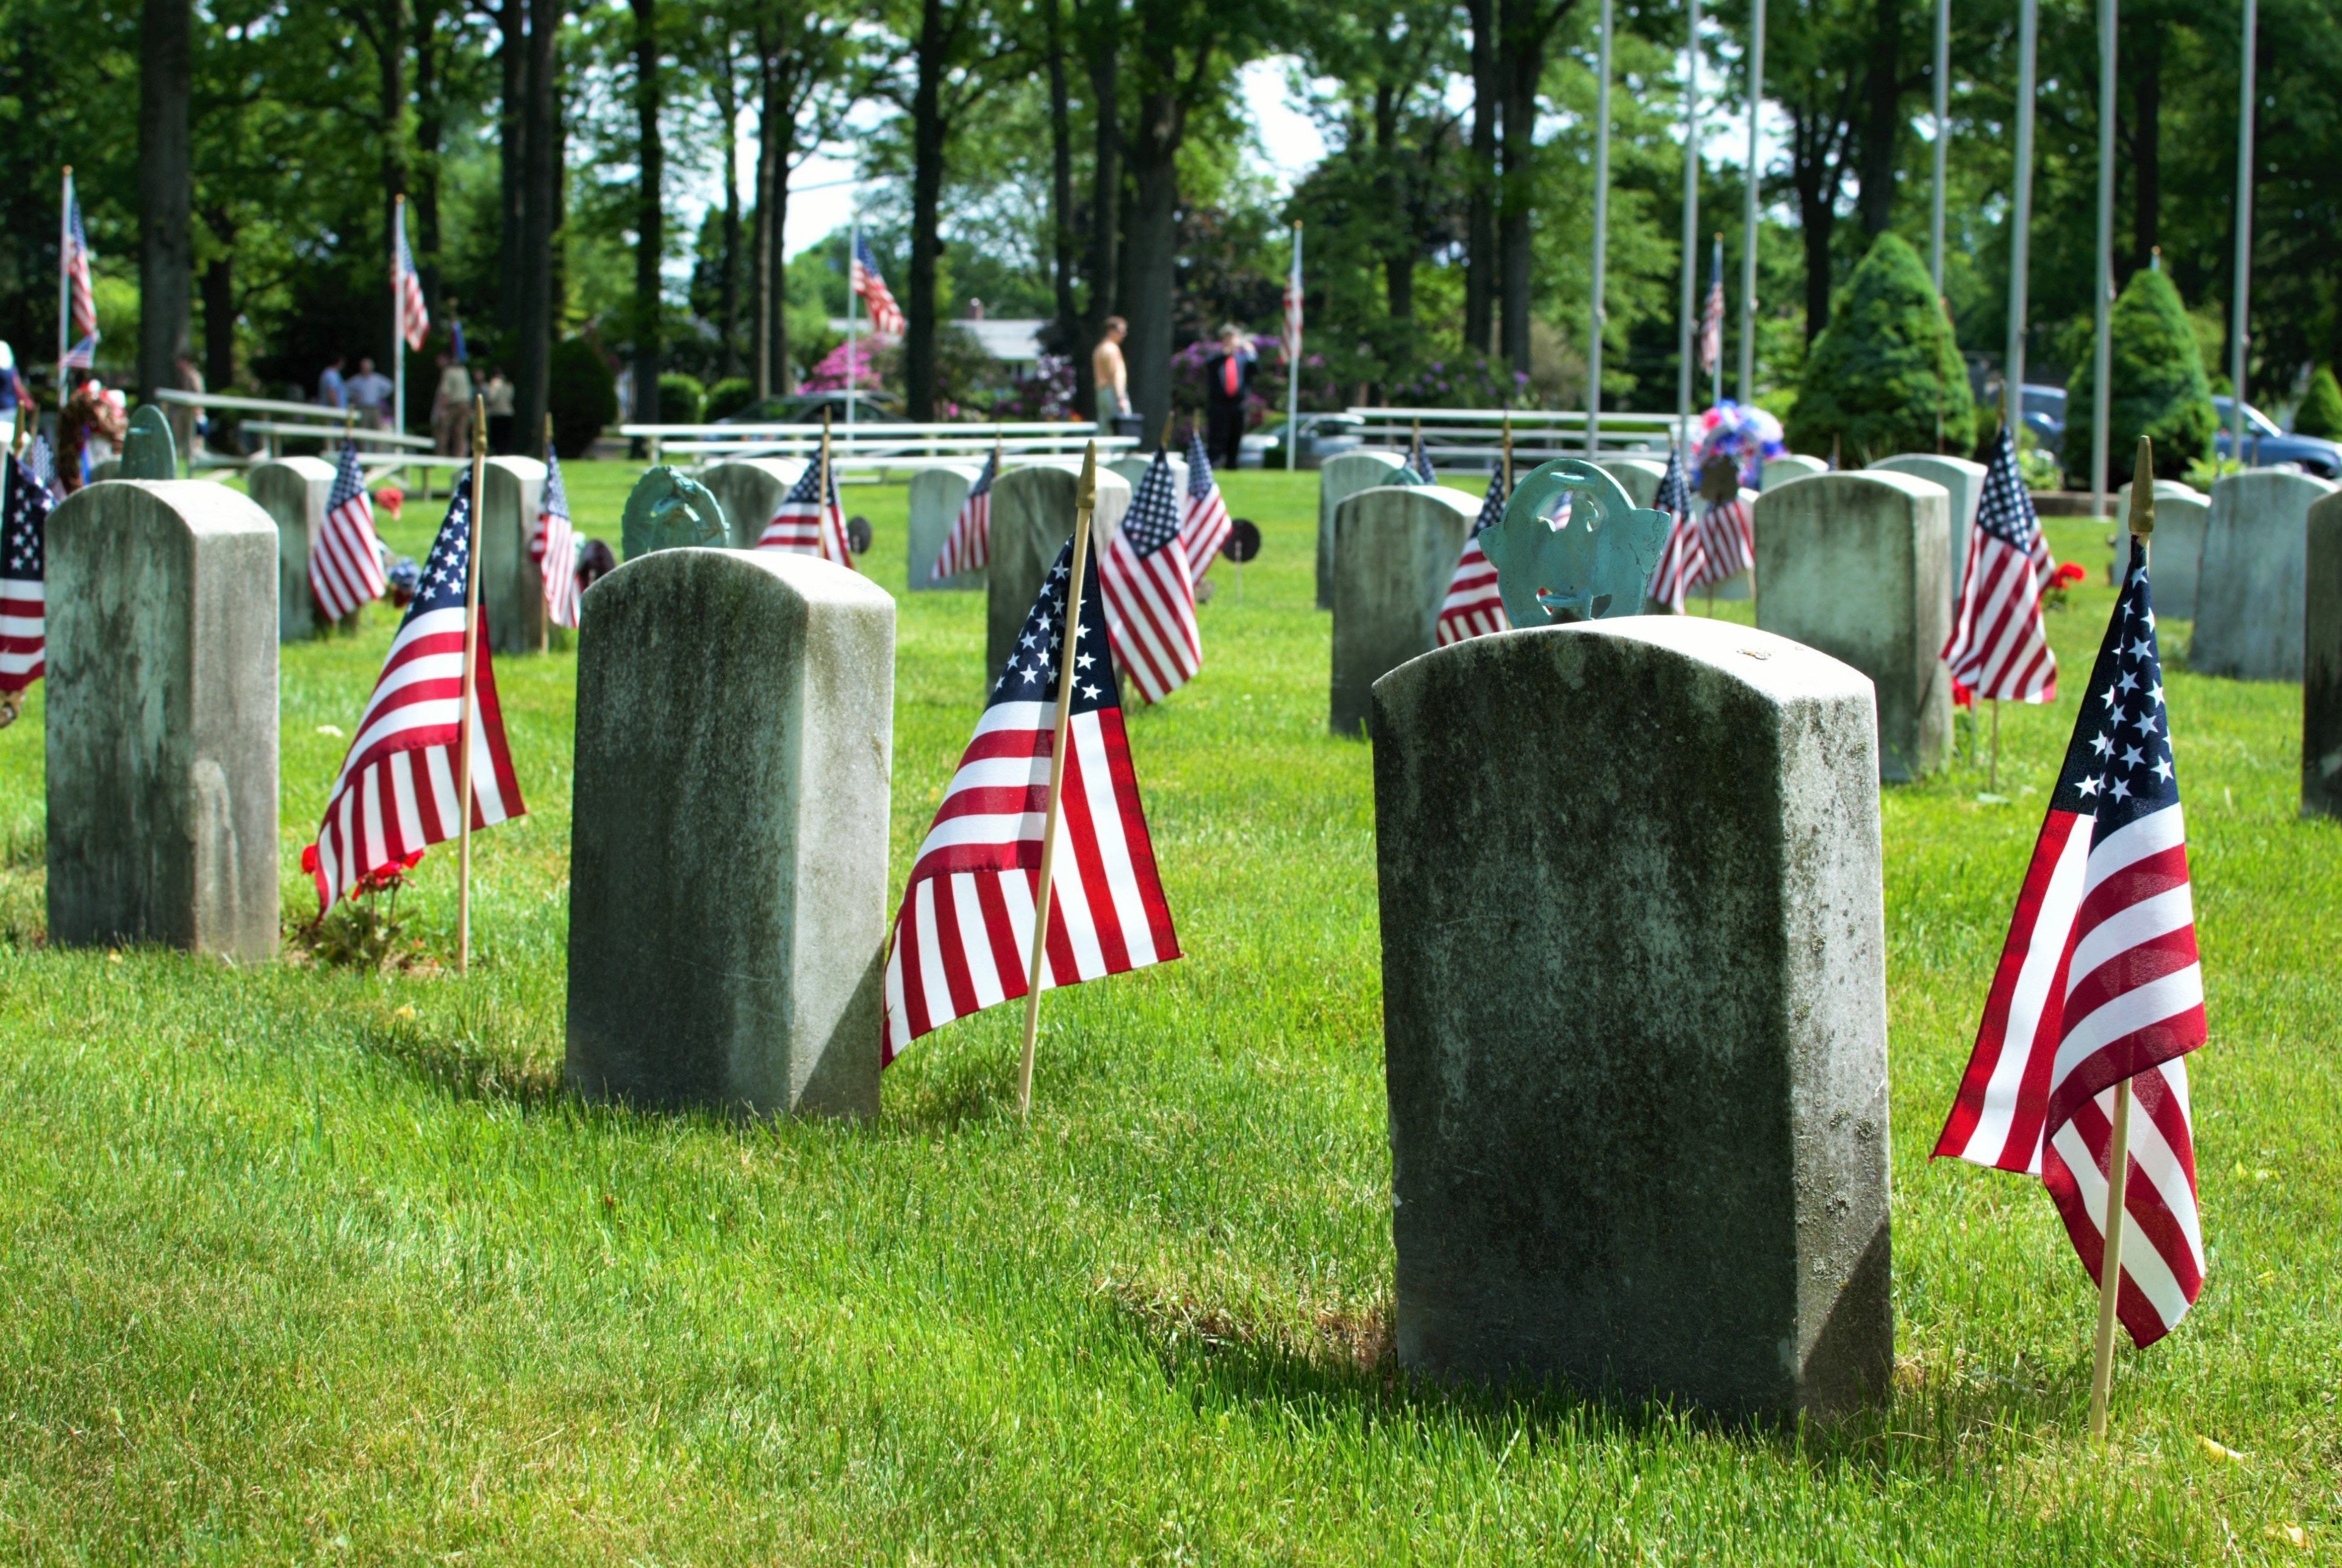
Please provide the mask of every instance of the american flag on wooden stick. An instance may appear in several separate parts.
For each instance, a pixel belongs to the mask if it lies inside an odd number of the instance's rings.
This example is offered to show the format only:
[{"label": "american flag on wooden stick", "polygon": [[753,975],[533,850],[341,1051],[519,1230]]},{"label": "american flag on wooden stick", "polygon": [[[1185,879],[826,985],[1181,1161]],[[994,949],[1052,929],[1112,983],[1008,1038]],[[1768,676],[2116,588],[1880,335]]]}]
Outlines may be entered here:
[{"label": "american flag on wooden stick", "polygon": [[1666,604],[1674,614],[1685,614],[1686,594],[1706,578],[1702,533],[1694,521],[1693,497],[1686,476],[1680,449],[1671,446],[1667,464],[1654,496],[1653,508],[1666,513],[1673,520],[1659,562],[1647,590],[1647,598]]},{"label": "american flag on wooden stick", "polygon": [[1720,357],[1725,305],[1724,288],[1720,274],[1714,276],[1704,305],[1697,347],[1697,363],[1700,373],[1706,375],[1713,372]]},{"label": "american flag on wooden stick", "polygon": [[1193,432],[1186,456],[1187,471],[1186,494],[1183,500],[1180,530],[1188,562],[1191,580],[1201,580],[1232,531],[1233,523],[1223,500],[1200,434]]},{"label": "american flag on wooden stick", "polygon": [[1436,476],[1424,444],[1419,425],[1413,434],[1410,452],[1404,466],[1414,477],[1414,482],[1427,485],[1437,483]]},{"label": "american flag on wooden stick", "polygon": [[1086,563],[1079,625],[1069,654],[1063,629],[1073,546],[1069,539],[1046,579],[917,855],[894,928],[885,980],[884,1058],[890,1062],[915,1039],[956,1018],[1026,994],[1059,677],[1069,667],[1074,684],[1042,984],[1044,991],[1180,957],[1127,748],[1102,604],[1096,557]]},{"label": "american flag on wooden stick", "polygon": [[958,574],[988,566],[991,490],[999,474],[1001,453],[998,444],[966,495],[946,534],[931,572],[931,581],[940,582]]},{"label": "american flag on wooden stick", "polygon": [[45,555],[46,522],[52,504],[51,494],[23,456],[12,454],[5,458],[5,498],[0,504],[0,698],[12,699],[44,675],[45,643]]},{"label": "american flag on wooden stick", "polygon": [[394,285],[396,291],[399,330],[409,352],[420,351],[427,338],[429,318],[421,281],[410,249],[405,228],[404,199],[397,203]]},{"label": "american flag on wooden stick", "polygon": [[1736,490],[1731,499],[1706,504],[1698,522],[1702,573],[1696,584],[1718,582],[1754,567],[1753,514],[1747,501]]},{"label": "american flag on wooden stick", "polygon": [[306,568],[315,603],[329,620],[340,620],[362,605],[382,597],[387,584],[375,526],[372,499],[366,490],[355,446],[345,439],[322,524],[311,540]]},{"label": "american flag on wooden stick", "polygon": [[[99,331],[94,299],[93,273],[94,257],[87,240],[72,175],[68,171],[64,177],[64,266],[68,285],[68,313],[74,336],[88,340],[93,348]],[[80,362],[86,367],[89,360]]]},{"label": "american flag on wooden stick", "polygon": [[814,554],[852,569],[853,564],[833,464],[828,461],[826,443],[822,455],[810,463],[776,507],[759,539],[758,547]]},{"label": "american flag on wooden stick", "polygon": [[[462,709],[466,564],[471,546],[471,484],[469,470],[459,470],[454,497],[331,792],[316,840],[303,854],[303,866],[315,877],[322,912],[373,874],[414,865],[427,846],[455,837],[460,830],[457,760]],[[477,829],[525,814],[497,703],[485,625],[475,641],[477,661],[472,730],[473,827]]]},{"label": "american flag on wooden stick", "polygon": [[1503,605],[1496,574],[1478,542],[1481,533],[1501,520],[1507,498],[1502,464],[1492,474],[1484,502],[1463,548],[1436,623],[1436,645],[1442,646],[1510,628]]},{"label": "american flag on wooden stick", "polygon": [[1953,629],[1942,655],[1951,673],[1956,703],[1967,706],[1977,698],[2041,704],[2056,700],[2057,665],[2047,637],[2039,598],[2042,584],[2035,554],[2042,536],[2037,515],[2017,468],[2014,449],[2004,434],[1985,476],[1977,517],[1971,534]]},{"label": "american flag on wooden stick", "polygon": [[1193,584],[1186,552],[1177,546],[1179,530],[1173,474],[1166,453],[1158,448],[1116,533],[1105,553],[1099,574],[1114,656],[1146,704],[1158,703],[1198,672],[1201,655]]},{"label": "american flag on wooden stick", "polygon": [[581,594],[577,584],[575,539],[557,454],[548,444],[545,455],[546,472],[531,545],[532,557],[540,563],[542,585],[548,623],[558,627],[574,628],[578,624]]},{"label": "american flag on wooden stick", "polygon": [[2207,1037],[2186,846],[2144,544],[2134,538],[2124,589],[2102,644],[1987,1001],[1978,1039],[1935,1154],[2042,1177],[2086,1270],[2097,1278],[2102,1255],[2115,1085],[2129,1080],[2138,1114],[2131,1117],[2118,1315],[2136,1343],[2143,1347],[2173,1329],[2199,1293],[2206,1264],[2197,1201],[2185,1055]]},{"label": "american flag on wooden stick", "polygon": [[898,336],[906,330],[906,321],[880,273],[866,236],[856,235],[850,268],[850,291],[866,302],[873,334],[884,336]]}]

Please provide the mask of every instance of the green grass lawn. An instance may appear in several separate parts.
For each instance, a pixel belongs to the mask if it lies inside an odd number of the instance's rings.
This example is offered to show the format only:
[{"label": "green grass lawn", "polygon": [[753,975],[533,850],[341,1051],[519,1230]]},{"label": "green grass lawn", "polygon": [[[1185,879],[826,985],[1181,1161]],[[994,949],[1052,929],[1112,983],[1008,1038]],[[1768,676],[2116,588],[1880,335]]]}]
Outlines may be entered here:
[{"label": "green grass lawn", "polygon": [[[1739,1430],[1698,1415],[1565,1399],[1509,1405],[1414,1384],[1384,1354],[1391,1275],[1369,751],[1326,736],[1328,617],[1313,609],[1314,475],[1240,474],[1226,482],[1233,509],[1263,524],[1264,555],[1204,610],[1206,672],[1163,709],[1133,714],[1130,741],[1186,960],[1049,995],[1030,1128],[1013,1115],[1019,1009],[1000,1009],[930,1035],[888,1072],[877,1124],[746,1125],[584,1107],[560,1090],[573,657],[506,658],[496,671],[530,815],[477,841],[475,973],[372,974],[43,946],[41,704],[0,741],[0,1554],[25,1561],[976,1562],[1519,1561],[1863,1563],[2342,1562],[2342,828],[2297,820],[2299,691],[2185,674],[2186,625],[2162,624],[2213,1035],[2190,1064],[2210,1279],[2192,1316],[2158,1347],[2120,1353],[2109,1448],[2084,1435],[2093,1297],[2037,1183],[1926,1159],[1965,1059],[2014,893],[2110,601],[2096,529],[2052,523],[2051,542],[2096,576],[2051,623],[2067,684],[2055,708],[2005,711],[1999,804],[1976,765],[1886,795],[1898,1381],[1892,1409],[1832,1431]],[[978,596],[901,597],[892,841],[900,878],[973,724],[984,677]],[[298,859],[390,631],[379,609],[357,636],[284,650],[282,868],[288,932],[315,909]],[[454,855],[434,852],[405,904],[433,950],[452,949]],[[905,491],[875,485],[846,494],[876,524],[875,577],[902,586]],[[615,540],[628,468],[580,463],[567,474],[586,531]],[[386,534],[419,557],[440,509],[416,504]]]}]

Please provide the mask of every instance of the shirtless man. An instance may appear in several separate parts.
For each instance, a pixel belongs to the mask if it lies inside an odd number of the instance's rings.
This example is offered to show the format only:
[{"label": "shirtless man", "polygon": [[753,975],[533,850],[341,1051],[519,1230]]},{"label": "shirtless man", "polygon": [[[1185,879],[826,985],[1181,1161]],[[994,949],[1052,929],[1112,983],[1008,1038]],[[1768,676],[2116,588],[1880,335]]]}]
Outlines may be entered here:
[{"label": "shirtless man", "polygon": [[1106,317],[1103,335],[1093,352],[1093,370],[1097,423],[1106,427],[1116,415],[1130,412],[1126,363],[1119,345],[1127,332],[1127,323],[1118,315]]}]

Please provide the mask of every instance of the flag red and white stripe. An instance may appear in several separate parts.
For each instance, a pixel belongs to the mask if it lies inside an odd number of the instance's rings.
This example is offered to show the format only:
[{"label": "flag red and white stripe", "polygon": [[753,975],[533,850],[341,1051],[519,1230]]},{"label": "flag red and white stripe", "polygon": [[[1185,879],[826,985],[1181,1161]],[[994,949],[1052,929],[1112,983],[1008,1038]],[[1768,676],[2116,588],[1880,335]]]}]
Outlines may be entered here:
[{"label": "flag red and white stripe", "polygon": [[759,540],[757,547],[815,554],[850,569],[854,566],[833,465],[823,458],[814,460],[776,506]]},{"label": "flag red and white stripe", "polygon": [[[465,644],[465,570],[471,542],[470,475],[460,470],[455,495],[328,798],[317,837],[302,860],[315,881],[322,913],[372,875],[413,865],[427,846],[456,836],[460,827],[458,761]],[[501,720],[485,624],[477,638],[472,732],[473,827],[478,830],[525,814]]]},{"label": "flag red and white stripe", "polygon": [[1234,524],[1226,506],[1200,434],[1193,432],[1186,456],[1187,470],[1186,492],[1183,498],[1180,534],[1188,560],[1191,581],[1202,579],[1231,533]]},{"label": "flag red and white stripe", "polygon": [[1481,534],[1501,519],[1507,498],[1501,463],[1492,476],[1480,510],[1462,551],[1436,623],[1436,645],[1441,646],[1510,629],[1500,594],[1497,574],[1478,542]]},{"label": "flag red and white stripe", "polygon": [[44,676],[45,654],[45,527],[54,499],[30,463],[13,454],[5,457],[6,495],[0,502],[0,694],[14,696]]},{"label": "flag red and white stripe", "polygon": [[1739,572],[1754,570],[1753,512],[1745,494],[1736,493],[1731,500],[1706,504],[1696,524],[1699,534],[1698,547],[1703,571],[1699,583],[1722,581]]},{"label": "flag red and white stripe", "polygon": [[991,490],[999,474],[1001,454],[998,444],[967,493],[946,536],[931,573],[931,581],[941,582],[959,573],[981,569],[988,565]]},{"label": "flag red and white stripe", "polygon": [[1695,520],[1690,489],[1686,482],[1680,450],[1671,446],[1667,465],[1654,497],[1653,506],[1673,518],[1661,556],[1646,594],[1650,600],[1666,604],[1674,614],[1685,614],[1687,593],[1708,579],[1702,532]]},{"label": "flag red and white stripe", "polygon": [[64,175],[64,268],[67,281],[67,314],[72,325],[70,336],[94,343],[99,332],[94,296],[93,272],[94,256],[89,245],[71,173]]},{"label": "flag red and white stripe", "polygon": [[1074,681],[1041,984],[1044,990],[1147,966],[1180,956],[1128,751],[1100,603],[1097,559],[1086,563],[1081,619],[1068,659],[1063,630],[1072,545],[1069,540],[1051,570],[918,852],[894,926],[885,978],[883,1060],[890,1062],[915,1040],[946,1023],[1027,994],[1053,743],[1057,676],[1069,664]]},{"label": "flag red and white stripe", "polygon": [[307,566],[314,600],[328,620],[339,621],[364,604],[383,597],[387,584],[375,526],[372,500],[365,488],[355,446],[345,440],[322,524],[310,544]]},{"label": "flag red and white stripe", "polygon": [[2014,452],[2004,431],[1984,480],[1976,523],[1971,534],[1953,629],[1942,655],[1951,674],[1956,703],[1967,706],[1978,698],[2040,704],[2056,700],[2057,667],[2047,636],[2039,597],[2043,581],[2036,561],[2042,533],[2016,464]]},{"label": "flag red and white stripe", "polygon": [[849,275],[850,293],[865,301],[873,334],[883,336],[900,336],[907,323],[878,269],[866,236],[856,235]]},{"label": "flag red and white stripe", "polygon": [[2174,1328],[2198,1294],[2207,1265],[2197,1195],[2186,1054],[2205,1042],[2207,1031],[2182,814],[2176,780],[2144,550],[2135,541],[2127,581],[2097,660],[1987,997],[1978,1037],[1935,1154],[2041,1177],[2085,1267],[2096,1281],[2102,1261],[2115,1086],[2127,1079],[2133,1087],[2118,1316],[2141,1347]]},{"label": "flag red and white stripe", "polygon": [[420,277],[412,255],[405,230],[404,200],[396,204],[397,213],[394,276],[400,334],[409,352],[420,351],[427,338],[429,317]]},{"label": "flag red and white stripe", "polygon": [[1201,655],[1193,584],[1186,552],[1179,546],[1174,477],[1166,454],[1159,448],[1140,483],[1129,510],[1103,554],[1099,569],[1106,618],[1116,660],[1145,703],[1158,703],[1200,671]]},{"label": "flag red and white stripe", "polygon": [[1720,275],[1713,278],[1704,306],[1700,326],[1697,349],[1697,362],[1700,374],[1707,375],[1713,372],[1720,357],[1725,305],[1724,289]]},{"label": "flag red and white stripe", "polygon": [[578,623],[581,595],[577,582],[575,538],[557,454],[548,446],[546,453],[546,474],[531,544],[532,557],[539,565],[546,616],[551,625],[575,629]]},{"label": "flag red and white stripe", "polygon": [[1281,362],[1289,366],[1299,365],[1301,359],[1305,310],[1300,227],[1296,225],[1294,229],[1288,275],[1284,294],[1284,333],[1280,345]]}]

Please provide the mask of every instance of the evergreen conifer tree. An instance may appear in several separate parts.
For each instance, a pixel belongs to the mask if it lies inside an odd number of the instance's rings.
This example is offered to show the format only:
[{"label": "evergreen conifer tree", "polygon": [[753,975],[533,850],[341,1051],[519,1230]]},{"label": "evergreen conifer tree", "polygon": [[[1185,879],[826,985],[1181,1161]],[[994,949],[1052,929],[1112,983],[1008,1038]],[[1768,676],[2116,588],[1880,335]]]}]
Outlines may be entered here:
[{"label": "evergreen conifer tree", "polygon": [[2342,438],[2342,387],[2330,367],[2320,367],[2314,375],[2307,394],[2294,415],[2293,429],[2297,434],[2332,439]]},{"label": "evergreen conifer tree", "polygon": [[1974,436],[1975,408],[1954,331],[1934,291],[1927,269],[1907,242],[1891,234],[1881,235],[1857,270],[1807,357],[1797,403],[1785,425],[1787,443],[1797,452],[1826,453],[1837,440],[1849,467],[1907,452],[1965,451]]},{"label": "evergreen conifer tree", "polygon": [[[2135,273],[2115,303],[2110,315],[2111,404],[2109,416],[2110,489],[2126,478],[2140,434],[2153,441],[2155,469],[2159,477],[2183,478],[2190,463],[2207,455],[2217,424],[2208,382],[2195,334],[2179,295],[2167,273],[2146,268]],[[2087,486],[2090,454],[2089,433],[2095,397],[2093,366],[2087,355],[2068,386],[2067,434],[2062,455],[2067,471]]]}]

